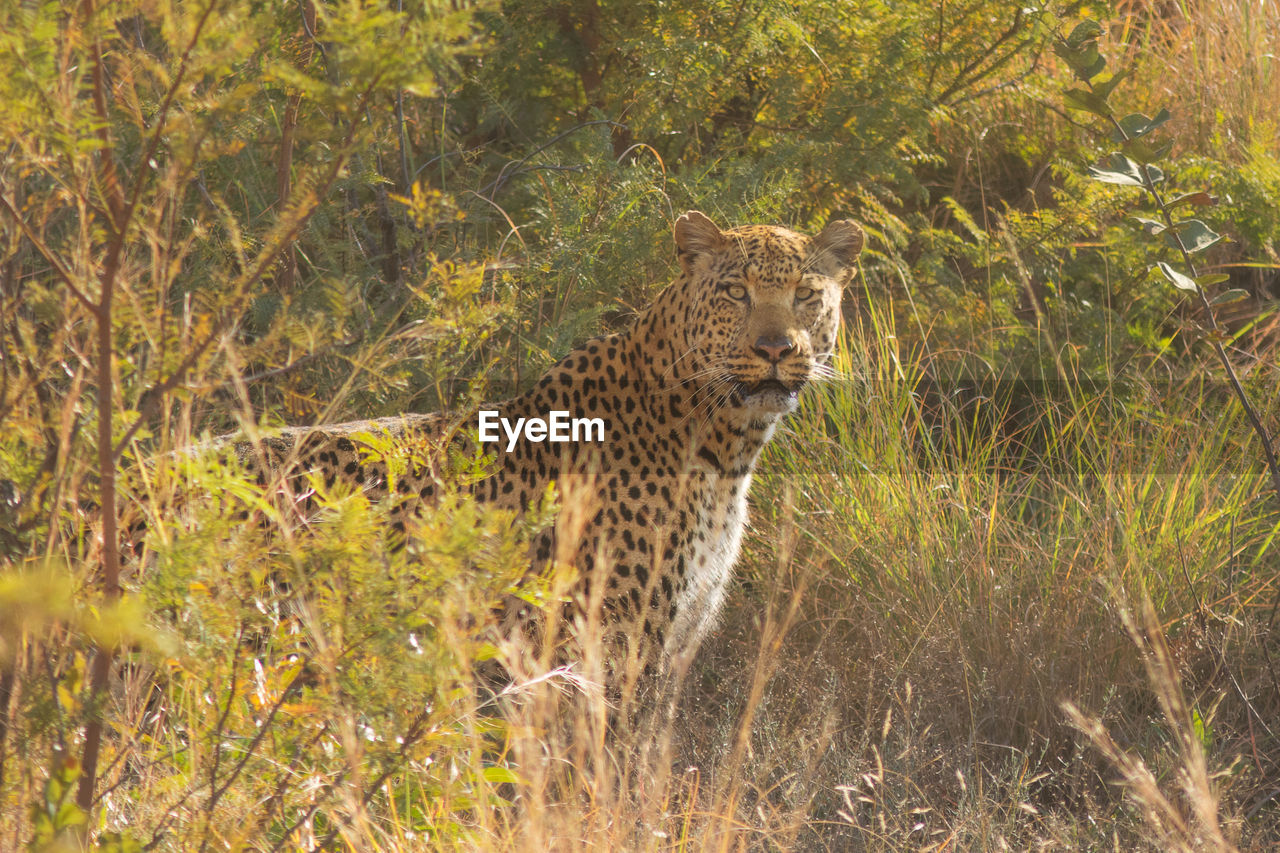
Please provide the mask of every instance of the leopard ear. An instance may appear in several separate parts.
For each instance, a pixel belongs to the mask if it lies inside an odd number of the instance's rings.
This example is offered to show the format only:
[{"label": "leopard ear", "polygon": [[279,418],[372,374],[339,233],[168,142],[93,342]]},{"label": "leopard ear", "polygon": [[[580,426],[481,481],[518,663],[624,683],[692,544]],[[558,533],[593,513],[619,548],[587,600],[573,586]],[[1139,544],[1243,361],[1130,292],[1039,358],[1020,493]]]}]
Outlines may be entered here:
[{"label": "leopard ear", "polygon": [[677,251],[683,265],[687,270],[694,256],[713,251],[724,246],[726,241],[723,232],[706,216],[698,211],[694,210],[687,212],[678,218],[675,224],[674,234]]},{"label": "leopard ear", "polygon": [[865,239],[863,229],[851,219],[832,221],[810,243],[810,256],[817,265],[840,268],[838,276],[843,282],[851,279],[854,272],[854,266],[863,248]]}]

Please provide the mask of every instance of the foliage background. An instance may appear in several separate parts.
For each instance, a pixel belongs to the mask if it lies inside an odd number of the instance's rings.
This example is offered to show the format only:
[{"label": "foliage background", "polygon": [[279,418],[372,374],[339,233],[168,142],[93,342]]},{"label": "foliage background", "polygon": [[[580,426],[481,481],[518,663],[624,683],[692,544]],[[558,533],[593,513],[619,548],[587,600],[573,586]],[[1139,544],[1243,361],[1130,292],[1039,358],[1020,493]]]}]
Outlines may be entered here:
[{"label": "foliage background", "polygon": [[[1229,237],[1208,260],[1248,297],[1225,306],[1233,358],[1273,430],[1280,180],[1280,12],[1272,2],[1087,2],[1040,8],[1002,3],[536,0],[316,2],[22,0],[0,7],[0,561],[0,847],[95,844],[123,849],[721,848],[892,849],[1265,849],[1280,842],[1275,522],[1255,441],[1213,367],[1196,311],[1148,270],[1159,256],[1133,221],[1140,198],[1081,177],[1108,144],[1060,103],[1069,76],[1047,45],[1062,20],[1100,18],[1110,59],[1131,73],[1112,98],[1137,111],[1172,110],[1172,186],[1213,187],[1212,227]],[[623,326],[674,274],[670,225],[688,207],[726,224],[773,221],[811,232],[836,215],[863,221],[871,240],[848,298],[841,381],[816,390],[767,455],[754,492],[754,525],[726,623],[692,668],[675,712],[633,732],[607,732],[603,699],[575,674],[488,644],[482,626],[502,596],[555,599],[556,578],[520,585],[520,542],[546,518],[509,519],[456,499],[425,519],[406,550],[389,549],[378,531],[390,508],[319,484],[325,518],[306,533],[233,469],[172,453],[226,432],[448,408],[517,390],[584,337]],[[119,492],[123,519],[146,518],[148,560],[112,581],[113,537],[99,520]],[[526,677],[501,716],[471,685],[493,655]],[[1116,750],[1071,724],[1064,700],[1103,724]],[[262,530],[235,523],[232,495],[269,515]],[[85,746],[96,726],[102,754],[86,778]]]}]

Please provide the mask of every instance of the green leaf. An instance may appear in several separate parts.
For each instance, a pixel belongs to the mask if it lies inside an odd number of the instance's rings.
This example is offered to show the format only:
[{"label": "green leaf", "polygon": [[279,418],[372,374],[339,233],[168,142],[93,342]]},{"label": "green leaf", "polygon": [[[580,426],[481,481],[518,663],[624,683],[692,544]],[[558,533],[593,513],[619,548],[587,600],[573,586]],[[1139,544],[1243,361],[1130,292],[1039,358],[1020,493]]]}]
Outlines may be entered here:
[{"label": "green leaf", "polygon": [[1106,62],[1097,50],[1096,39],[1102,32],[1102,27],[1093,21],[1085,21],[1075,27],[1070,36],[1054,43],[1054,52],[1070,66],[1078,77],[1087,82],[1105,68]]},{"label": "green leaf", "polygon": [[1078,50],[1087,42],[1097,39],[1103,32],[1103,27],[1095,20],[1084,20],[1075,26],[1065,41],[1066,46],[1074,50]]},{"label": "green leaf", "polygon": [[1166,141],[1158,145],[1151,145],[1146,139],[1131,139],[1121,143],[1122,151],[1136,161],[1150,163],[1165,158],[1172,149],[1172,141]]},{"label": "green leaf", "polygon": [[61,804],[54,816],[54,826],[57,831],[78,826],[87,822],[87,813],[72,799]]},{"label": "green leaf", "polygon": [[[1211,304],[1214,306],[1230,304],[1248,298],[1250,294],[1247,290],[1237,288],[1224,291],[1213,298]],[[1197,280],[1198,283],[1204,284],[1204,279],[1217,276],[1204,276]]]},{"label": "green leaf", "polygon": [[1108,168],[1089,167],[1089,173],[1094,179],[1103,182],[1130,186],[1145,187],[1138,164],[1122,154],[1113,152],[1104,162]]},{"label": "green leaf", "polygon": [[1149,236],[1154,236],[1166,230],[1166,225],[1159,221],[1135,215],[1134,219],[1138,221]]},{"label": "green leaf", "polygon": [[1193,707],[1192,710],[1192,720],[1193,730],[1203,748],[1207,751],[1212,751],[1214,747],[1214,739],[1211,724],[1202,717],[1198,709]]},{"label": "green leaf", "polygon": [[1144,186],[1143,182],[1137,179],[1121,173],[1089,167],[1090,176],[1096,180],[1103,182],[1121,185],[1140,187]]},{"label": "green leaf", "polygon": [[1221,236],[1215,232],[1199,219],[1192,219],[1175,223],[1175,232],[1166,234],[1166,242],[1173,248],[1183,248],[1189,253],[1194,253],[1205,249],[1221,240]]},{"label": "green leaf", "polygon": [[1155,184],[1163,182],[1165,178],[1163,170],[1154,165],[1148,164],[1145,166],[1146,172],[1151,184]]},{"label": "green leaf", "polygon": [[1167,109],[1162,109],[1154,118],[1150,118],[1140,113],[1133,113],[1118,120],[1119,128],[1112,130],[1111,137],[1114,142],[1120,143],[1130,139],[1140,138],[1170,120],[1171,115]]},{"label": "green leaf", "polygon": [[508,767],[495,765],[483,768],[482,773],[483,778],[488,782],[495,784],[520,784],[522,781],[521,777]]},{"label": "green leaf", "polygon": [[1174,286],[1180,289],[1192,292],[1199,292],[1199,288],[1195,280],[1188,276],[1176,270],[1171,266],[1165,262],[1158,262],[1157,266],[1161,272]]},{"label": "green leaf", "polygon": [[1104,118],[1110,115],[1110,108],[1105,98],[1082,88],[1077,87],[1066,90],[1063,94],[1064,102],[1068,108],[1088,112]]},{"label": "green leaf", "polygon": [[145,848],[141,842],[120,832],[104,832],[99,835],[96,849],[102,853],[140,853]]},{"label": "green leaf", "polygon": [[1106,66],[1106,59],[1100,55],[1095,46],[1091,45],[1069,61],[1078,77],[1087,82],[1104,70]]},{"label": "green leaf", "polygon": [[1093,92],[1104,99],[1108,97],[1118,84],[1130,74],[1130,70],[1126,70],[1115,73],[1105,81],[1101,82],[1093,83]]}]

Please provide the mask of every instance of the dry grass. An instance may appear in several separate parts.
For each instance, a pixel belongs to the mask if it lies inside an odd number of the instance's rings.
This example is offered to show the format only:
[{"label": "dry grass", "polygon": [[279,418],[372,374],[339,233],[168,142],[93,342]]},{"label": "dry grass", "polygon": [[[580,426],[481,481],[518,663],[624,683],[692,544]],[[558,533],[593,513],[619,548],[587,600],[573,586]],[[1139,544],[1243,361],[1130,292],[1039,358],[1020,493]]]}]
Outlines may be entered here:
[{"label": "dry grass", "polygon": [[1186,0],[1128,0],[1117,5],[1123,25],[1120,41],[1132,45],[1130,56],[1139,79],[1152,85],[1136,87],[1149,98],[1149,107],[1167,106],[1187,129],[1179,132],[1179,146],[1186,151],[1203,151],[1223,142],[1243,149],[1253,143],[1274,147],[1280,135],[1280,17],[1280,7],[1268,0],[1225,0],[1209,3]]}]

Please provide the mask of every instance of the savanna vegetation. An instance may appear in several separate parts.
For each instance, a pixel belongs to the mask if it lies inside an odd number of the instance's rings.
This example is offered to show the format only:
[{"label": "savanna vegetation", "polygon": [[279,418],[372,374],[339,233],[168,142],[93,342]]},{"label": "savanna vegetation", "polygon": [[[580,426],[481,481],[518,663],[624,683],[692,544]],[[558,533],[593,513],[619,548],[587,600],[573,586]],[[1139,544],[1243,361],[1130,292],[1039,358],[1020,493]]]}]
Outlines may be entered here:
[{"label": "savanna vegetation", "polygon": [[[1280,842],[1280,510],[1266,451],[1279,422],[1276,300],[1280,293],[1280,7],[1266,0],[1062,2],[814,0],[383,0],[8,0],[0,10],[0,850],[740,850],[1267,850]],[[767,221],[814,232],[831,217],[855,217],[869,234],[860,275],[847,294],[838,379],[811,389],[765,457],[753,488],[753,522],[726,617],[669,702],[632,716],[611,713],[597,654],[568,669],[542,650],[496,645],[485,629],[497,603],[513,594],[550,609],[564,589],[560,571],[527,579],[523,544],[549,513],[514,518],[448,495],[396,548],[383,533],[391,505],[315,482],[319,515],[304,518],[198,448],[218,434],[467,406],[521,388],[578,340],[623,325],[674,273],[671,222],[692,207],[727,225]],[[497,658],[515,678],[500,696],[478,689],[476,672]],[[234,514],[246,501],[268,521],[246,526]],[[459,458],[458,482],[483,473]]]}]

